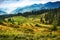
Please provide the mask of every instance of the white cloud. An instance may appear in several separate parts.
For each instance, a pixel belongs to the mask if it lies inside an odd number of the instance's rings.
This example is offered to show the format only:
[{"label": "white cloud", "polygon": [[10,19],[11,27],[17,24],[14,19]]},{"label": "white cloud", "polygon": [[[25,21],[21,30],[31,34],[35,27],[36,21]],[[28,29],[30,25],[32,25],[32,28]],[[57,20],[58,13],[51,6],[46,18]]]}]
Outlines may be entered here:
[{"label": "white cloud", "polygon": [[4,2],[0,4],[0,7],[21,7],[34,4],[36,3],[36,4],[40,3],[44,3],[48,2],[52,1],[50,2],[58,1],[60,0],[5,0]]}]

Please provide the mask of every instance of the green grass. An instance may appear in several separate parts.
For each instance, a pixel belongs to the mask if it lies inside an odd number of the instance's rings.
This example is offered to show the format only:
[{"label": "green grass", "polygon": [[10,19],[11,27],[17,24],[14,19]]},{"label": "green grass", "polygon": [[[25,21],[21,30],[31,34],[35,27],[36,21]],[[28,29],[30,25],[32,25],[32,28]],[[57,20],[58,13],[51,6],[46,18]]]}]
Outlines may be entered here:
[{"label": "green grass", "polygon": [[[60,39],[60,35],[58,34],[53,33],[55,32],[49,32],[51,33],[47,32],[49,33],[43,33],[45,32],[41,33],[42,32],[33,34],[29,33],[17,34],[9,33],[11,32],[6,33],[2,32],[0,35],[0,40],[59,40]],[[14,33],[15,33],[15,32],[14,31]],[[3,34],[2,35],[2,33],[3,33]]]},{"label": "green grass", "polygon": [[[2,29],[0,28],[0,40],[60,40],[60,26],[57,26],[58,30],[54,31],[51,30],[54,27],[52,25],[49,24],[49,25],[43,24],[40,22],[40,15],[35,15],[34,16],[33,15],[28,17],[23,17],[23,16],[16,16],[16,17],[11,17],[12,20],[14,20],[14,23],[12,23],[12,22],[8,21],[9,18],[7,18],[5,19],[6,22],[3,22],[5,25],[7,25],[7,26],[4,26],[2,25],[3,26]],[[9,25],[10,25],[10,26]],[[1,26],[0,26],[1,27]],[[5,28],[6,27],[6,28]],[[8,30],[7,30],[8,29]]]}]

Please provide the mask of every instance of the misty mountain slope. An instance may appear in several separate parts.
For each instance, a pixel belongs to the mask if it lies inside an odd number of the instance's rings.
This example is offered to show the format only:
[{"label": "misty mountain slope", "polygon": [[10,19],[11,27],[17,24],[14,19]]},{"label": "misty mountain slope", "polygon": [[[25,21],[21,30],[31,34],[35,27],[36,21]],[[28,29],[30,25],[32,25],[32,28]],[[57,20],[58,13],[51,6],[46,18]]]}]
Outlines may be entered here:
[{"label": "misty mountain slope", "polygon": [[22,8],[20,7],[15,8],[15,10],[14,10],[9,13],[8,10],[6,12],[6,9],[4,9],[0,8],[0,11],[3,11],[7,13],[4,13],[0,12],[0,13],[1,15],[6,14],[14,14],[27,12],[40,10],[47,9],[51,9],[60,7],[60,1],[55,1],[57,2],[50,2],[43,4],[35,4],[23,7]]},{"label": "misty mountain slope", "polygon": [[28,12],[33,10],[33,11],[45,9],[51,9],[60,7],[60,1],[56,1],[58,2],[49,2],[45,4],[35,4],[28,6],[22,8],[18,7],[17,9],[13,11],[13,13],[17,13],[22,12],[20,13]]},{"label": "misty mountain slope", "polygon": [[56,8],[60,7],[60,1],[56,1],[58,2],[49,2],[45,4],[45,6],[47,9],[49,8],[53,9],[51,8]]},{"label": "misty mountain slope", "polygon": [[4,11],[0,11],[0,15],[5,15],[8,14]]}]

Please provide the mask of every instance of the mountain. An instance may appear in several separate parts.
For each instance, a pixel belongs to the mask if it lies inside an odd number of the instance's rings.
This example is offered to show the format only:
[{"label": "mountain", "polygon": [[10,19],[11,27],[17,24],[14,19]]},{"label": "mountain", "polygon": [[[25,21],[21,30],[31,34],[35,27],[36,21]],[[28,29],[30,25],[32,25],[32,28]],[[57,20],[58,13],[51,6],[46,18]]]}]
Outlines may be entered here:
[{"label": "mountain", "polygon": [[23,13],[24,12],[28,12],[34,10],[34,11],[39,10],[42,8],[43,4],[35,4],[33,5],[27,6],[22,8],[18,7],[17,9],[12,12],[14,13],[18,13],[19,12]]},{"label": "mountain", "polygon": [[4,15],[8,14],[6,11],[6,9],[2,8],[0,8],[0,15]]},{"label": "mountain", "polygon": [[56,8],[60,7],[60,1],[56,1],[58,2],[49,2],[45,4],[44,5],[45,8],[49,9]]},{"label": "mountain", "polygon": [[35,4],[28,6],[22,8],[18,7],[17,9],[12,12],[12,13],[16,14],[14,13],[21,13],[28,12],[33,10],[34,11],[45,9],[52,9],[60,7],[60,1],[55,1],[57,2],[50,2],[43,4]]},{"label": "mountain", "polygon": [[6,15],[7,13],[3,11],[0,11],[0,15]]},{"label": "mountain", "polygon": [[18,7],[17,9],[12,12],[15,13],[21,12],[21,13],[30,11],[34,10],[37,11],[35,10],[40,10],[42,8],[43,4],[36,4],[28,6],[22,8]]},{"label": "mountain", "polygon": [[35,4],[23,7],[22,8],[20,7],[15,8],[12,12],[8,12],[8,10],[3,8],[0,8],[0,15],[10,14],[14,14],[27,12],[40,10],[47,9],[52,9],[60,7],[60,1],[55,1],[57,2],[50,2],[43,4],[39,3],[41,4]]}]

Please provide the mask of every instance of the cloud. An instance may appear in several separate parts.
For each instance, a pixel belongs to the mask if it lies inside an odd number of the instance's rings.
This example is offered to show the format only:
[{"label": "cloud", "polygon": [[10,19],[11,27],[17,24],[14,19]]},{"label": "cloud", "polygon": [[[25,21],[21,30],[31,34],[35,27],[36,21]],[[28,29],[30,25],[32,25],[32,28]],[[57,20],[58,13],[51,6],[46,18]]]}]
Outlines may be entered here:
[{"label": "cloud", "polygon": [[3,1],[5,0],[0,0],[0,5]]},{"label": "cloud", "polygon": [[0,9],[2,7],[6,8],[4,7],[21,7],[34,4],[37,3],[39,3],[39,1],[35,0],[36,1],[32,0],[13,0],[15,1],[11,0],[7,0],[5,1],[3,2],[5,3],[0,4]]}]

